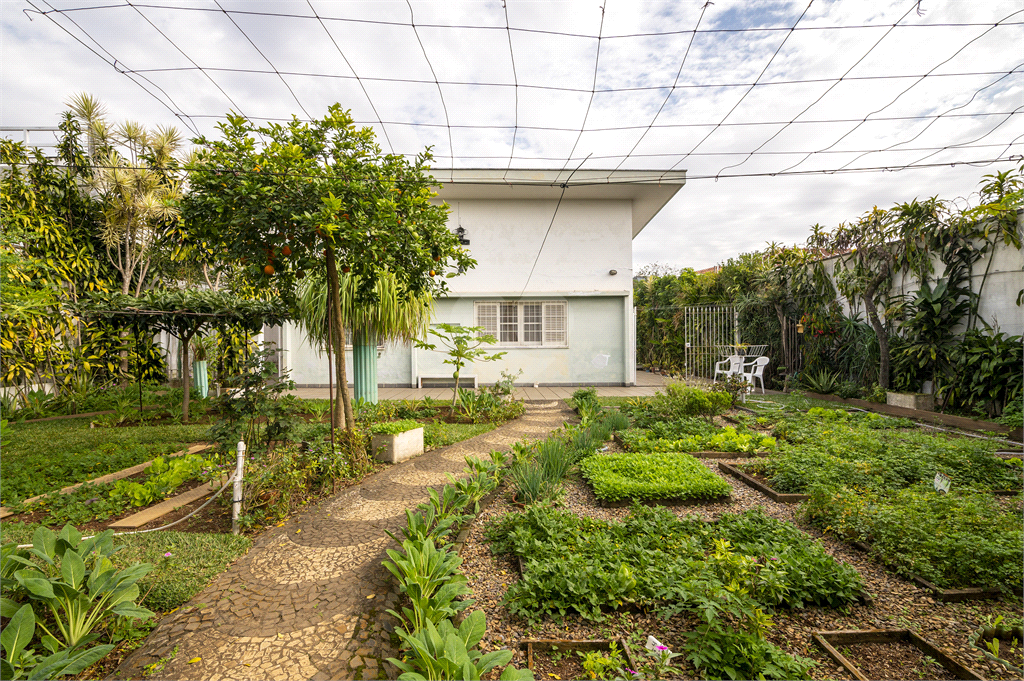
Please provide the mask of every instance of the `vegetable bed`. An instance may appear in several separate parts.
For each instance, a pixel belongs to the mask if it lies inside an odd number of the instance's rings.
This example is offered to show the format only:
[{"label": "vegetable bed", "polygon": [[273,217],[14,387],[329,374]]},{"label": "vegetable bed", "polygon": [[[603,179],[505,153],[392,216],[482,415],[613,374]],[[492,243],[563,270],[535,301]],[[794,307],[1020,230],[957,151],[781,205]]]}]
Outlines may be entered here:
[{"label": "vegetable bed", "polygon": [[818,542],[790,524],[774,520],[758,510],[740,514],[724,514],[717,523],[706,523],[694,517],[679,519],[667,510],[635,506],[629,516],[619,523],[604,522],[534,505],[521,514],[509,514],[488,526],[486,534],[494,554],[513,554],[525,563],[522,578],[509,587],[505,601],[510,611],[533,622],[574,612],[588,619],[601,619],[603,610],[632,605],[657,607],[666,617],[716,598],[731,584],[742,584],[744,592],[763,606],[801,607],[811,604],[840,606],[860,599],[864,585],[856,570],[831,558]]},{"label": "vegetable bed", "polygon": [[641,500],[672,499],[681,501],[692,500],[711,500],[728,495],[731,489],[727,482],[709,470],[695,458],[689,454],[677,452],[644,454],[635,452],[590,456],[580,464],[581,473],[592,487],[597,498],[605,502],[615,502],[628,499]]},{"label": "vegetable bed", "polygon": [[868,543],[882,562],[903,575],[917,575],[942,588],[999,587],[1005,591],[1020,594],[1024,586],[1021,569],[1021,552],[1024,547],[1024,524],[1021,519],[1021,497],[1005,506],[989,494],[974,492],[953,492],[943,496],[925,485],[889,494],[860,492],[847,488],[818,488],[812,494],[803,511],[811,522],[843,538]]}]

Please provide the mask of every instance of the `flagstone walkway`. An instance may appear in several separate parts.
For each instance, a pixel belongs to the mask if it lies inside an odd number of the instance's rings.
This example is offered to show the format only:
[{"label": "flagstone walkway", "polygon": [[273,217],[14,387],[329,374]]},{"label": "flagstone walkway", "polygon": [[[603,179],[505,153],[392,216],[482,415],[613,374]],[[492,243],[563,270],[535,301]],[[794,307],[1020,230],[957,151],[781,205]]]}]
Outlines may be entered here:
[{"label": "flagstone walkway", "polygon": [[392,576],[380,565],[391,542],[384,529],[397,533],[405,522],[404,511],[427,499],[427,487],[439,487],[448,481],[445,473],[461,474],[467,456],[486,457],[492,449],[507,450],[517,441],[542,439],[573,415],[563,402],[528,403],[525,416],[487,433],[417,457],[376,474],[260,536],[249,551],[186,606],[165,618],[144,643],[119,666],[112,679],[143,678],[147,665],[157,665],[148,677],[162,679],[366,679],[387,678],[384,659],[395,655],[384,611],[397,606],[398,594]]}]

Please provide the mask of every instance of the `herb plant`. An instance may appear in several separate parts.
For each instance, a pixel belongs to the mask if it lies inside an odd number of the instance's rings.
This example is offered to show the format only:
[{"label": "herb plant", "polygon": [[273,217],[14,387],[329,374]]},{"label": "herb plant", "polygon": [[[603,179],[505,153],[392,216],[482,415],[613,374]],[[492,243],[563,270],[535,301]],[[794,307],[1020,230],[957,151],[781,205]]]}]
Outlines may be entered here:
[{"label": "herb plant", "polygon": [[589,457],[580,464],[580,470],[598,498],[605,501],[660,499],[674,498],[681,499],[711,499],[729,494],[731,487],[726,481],[711,471],[695,458],[685,453],[665,453],[643,454],[630,452]]}]

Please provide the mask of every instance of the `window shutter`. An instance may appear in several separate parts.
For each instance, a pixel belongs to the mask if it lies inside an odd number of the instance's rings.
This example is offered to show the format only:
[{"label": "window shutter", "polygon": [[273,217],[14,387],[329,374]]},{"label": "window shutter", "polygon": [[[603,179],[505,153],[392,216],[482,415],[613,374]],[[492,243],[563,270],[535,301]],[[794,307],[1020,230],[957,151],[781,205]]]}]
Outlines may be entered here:
[{"label": "window shutter", "polygon": [[499,342],[504,343],[519,343],[518,303],[499,303],[500,311],[499,330],[500,328]]},{"label": "window shutter", "polygon": [[555,302],[553,303],[544,303],[543,308],[543,315],[544,335],[543,344],[546,346],[567,346],[566,302]]},{"label": "window shutter", "polygon": [[498,303],[476,303],[476,326],[483,327],[479,335],[491,335],[497,338],[498,334]]},{"label": "window shutter", "polygon": [[543,303],[525,303],[522,305],[523,315],[523,342],[527,345],[543,345]]}]

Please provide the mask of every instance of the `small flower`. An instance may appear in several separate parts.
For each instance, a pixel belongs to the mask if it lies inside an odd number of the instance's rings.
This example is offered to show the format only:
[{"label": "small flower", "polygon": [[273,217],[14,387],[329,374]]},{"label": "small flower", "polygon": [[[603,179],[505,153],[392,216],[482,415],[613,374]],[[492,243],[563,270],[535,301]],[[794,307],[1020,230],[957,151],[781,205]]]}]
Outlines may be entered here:
[{"label": "small flower", "polygon": [[670,649],[666,646],[662,645],[659,645],[655,648],[659,651],[666,651]]},{"label": "small flower", "polygon": [[635,676],[639,675],[639,672],[629,668],[626,668],[626,671],[630,674]]},{"label": "small flower", "polygon": [[170,552],[166,552],[164,555],[165,558],[169,558],[172,557],[173,554]]}]

